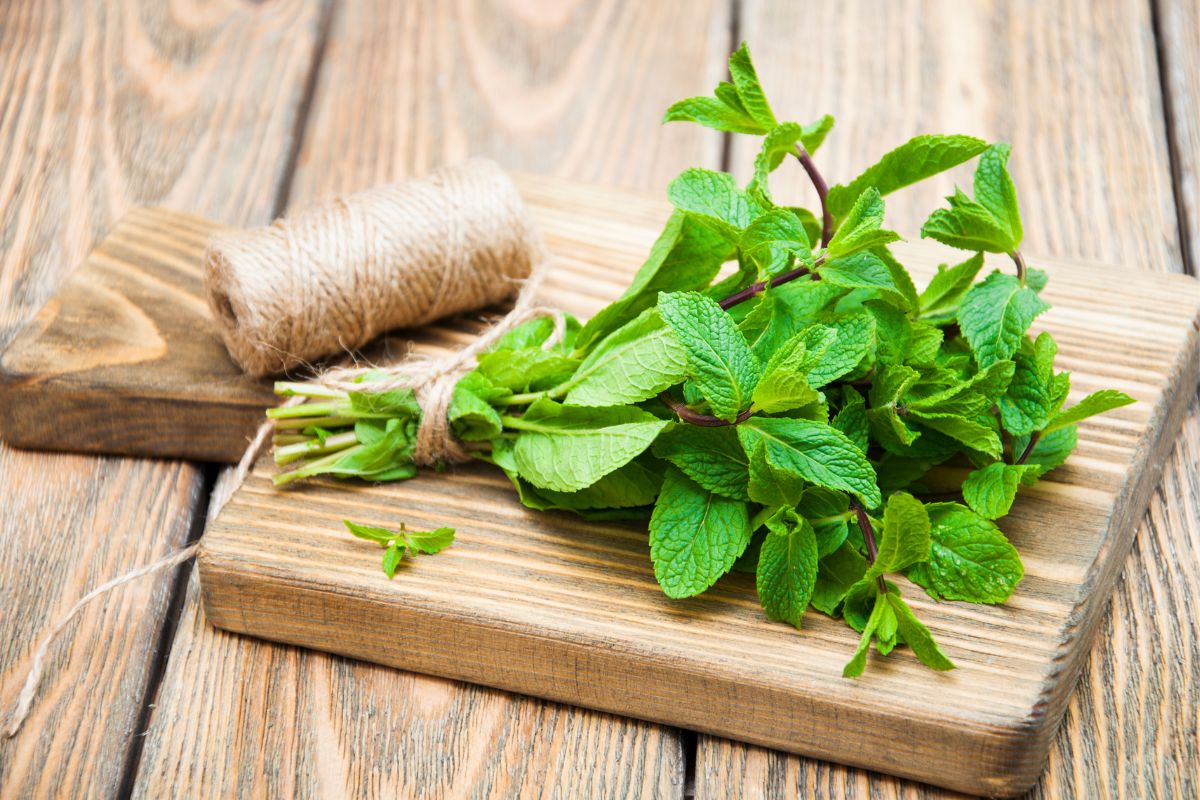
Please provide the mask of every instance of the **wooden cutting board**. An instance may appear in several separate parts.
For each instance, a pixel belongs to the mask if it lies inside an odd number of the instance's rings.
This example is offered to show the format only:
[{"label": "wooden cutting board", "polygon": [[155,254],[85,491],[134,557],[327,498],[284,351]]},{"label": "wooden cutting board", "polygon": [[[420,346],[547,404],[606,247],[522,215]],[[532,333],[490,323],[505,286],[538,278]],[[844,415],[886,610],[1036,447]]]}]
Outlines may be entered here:
[{"label": "wooden cutting board", "polygon": [[[902,590],[959,668],[934,674],[902,648],[886,660],[872,655],[866,675],[854,681],[839,677],[858,637],[842,623],[811,613],[802,632],[765,619],[757,605],[752,575],[729,575],[702,598],[675,602],[662,595],[653,579],[644,526],[587,523],[569,515],[522,509],[503,475],[481,464],[386,486],[324,480],[287,492],[271,488],[272,464],[265,458],[206,533],[199,563],[207,619],[222,628],[400,667],[680,726],[989,795],[1017,794],[1036,780],[1121,564],[1200,375],[1200,283],[1188,277],[1032,259],[1051,274],[1046,296],[1055,306],[1034,325],[1053,332],[1060,344],[1058,365],[1073,372],[1072,402],[1101,387],[1121,388],[1139,402],[1080,424],[1080,447],[1067,464],[1022,496],[1002,526],[1024,557],[1027,576],[1010,602],[1000,608],[935,602],[901,579]],[[17,391],[91,398],[92,425],[106,406],[112,434],[89,445],[189,448],[188,437],[158,433],[140,441],[135,427],[119,427],[131,403],[152,403],[163,424],[182,425],[177,409],[229,418],[226,439],[210,433],[209,457],[234,458],[266,399],[263,385],[237,379],[199,304],[196,265],[207,223],[156,210],[128,219],[85,265],[74,289],[3,357],[6,408]],[[652,243],[669,209],[642,196],[525,176],[518,181],[557,259],[545,301],[587,317],[622,290]],[[342,518],[375,525],[455,526],[456,544],[437,556],[407,562],[392,582],[379,572],[380,549],[345,534]],[[442,348],[467,342],[478,326],[459,320],[418,333],[417,348]],[[921,284],[952,251],[913,242],[903,254]],[[139,351],[148,316],[164,344]],[[97,341],[123,357],[92,362]],[[53,415],[60,401],[47,395],[42,412]],[[400,336],[382,347],[402,348],[410,337]],[[75,446],[71,436],[58,433],[57,446]],[[38,360],[14,355],[43,347]]]}]

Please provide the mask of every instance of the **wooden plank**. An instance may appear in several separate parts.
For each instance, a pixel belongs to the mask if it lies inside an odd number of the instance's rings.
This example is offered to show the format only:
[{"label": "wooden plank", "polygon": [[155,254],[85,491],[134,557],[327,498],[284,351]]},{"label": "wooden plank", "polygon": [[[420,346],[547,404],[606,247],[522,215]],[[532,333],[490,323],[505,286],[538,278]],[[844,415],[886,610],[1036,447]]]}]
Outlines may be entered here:
[{"label": "wooden plank", "polygon": [[[5,344],[114,222],[134,204],[163,201],[226,221],[261,221],[271,212],[312,47],[316,15],[310,2],[285,2],[267,6],[176,7],[156,2],[82,5],[29,0],[0,5],[0,307],[0,344]],[[198,469],[176,463],[69,457],[0,449],[0,642],[0,700],[7,711],[28,666],[29,647],[49,624],[92,587],[179,547],[188,535],[202,482]],[[93,605],[69,630],[68,642],[53,649],[39,699],[19,735],[0,741],[0,785],[5,796],[116,796],[136,750],[134,735],[159,651],[174,577],[167,573],[123,590],[106,603]]]},{"label": "wooden plank", "polygon": [[[748,0],[740,23],[771,96],[781,109],[799,109],[810,116],[830,110],[842,123],[818,155],[834,181],[845,178],[909,134],[954,130],[1013,141],[1012,169],[1022,198],[1028,245],[1053,256],[1090,256],[1157,270],[1180,271],[1178,236],[1148,4],[1135,1],[994,4],[967,2],[850,3],[806,10],[802,20],[790,4]],[[1163,486],[1153,497],[1106,618],[1051,753],[1049,767],[1033,794],[1042,798],[1136,794],[1159,782],[1166,794],[1195,794],[1165,790],[1196,785],[1196,722],[1166,697],[1196,697],[1199,631],[1178,621],[1191,617],[1162,614],[1161,607],[1195,608],[1200,579],[1194,571],[1177,566],[1195,549],[1196,461],[1186,435],[1170,458]],[[906,797],[944,794],[907,781],[701,736],[697,756],[697,797]],[[890,195],[888,216],[905,220],[900,232],[914,232],[950,183]],[[835,63],[816,49],[794,47],[788,32],[800,29],[843,54]],[[802,177],[780,177],[778,182],[800,195]],[[886,100],[871,104],[855,103],[865,92]],[[1195,406],[1183,429],[1196,432]]]},{"label": "wooden plank", "polygon": [[119,221],[0,356],[0,405],[8,410],[0,420],[0,438],[11,446],[35,449],[178,458],[196,461],[236,462],[262,419],[264,409],[276,403],[270,383],[247,376],[229,356],[215,326],[203,290],[203,252],[209,236],[221,227],[197,217],[162,209],[137,208]]},{"label": "wooden plank", "polygon": [[[732,575],[700,599],[669,601],[654,582],[643,525],[604,525],[523,509],[502,474],[481,466],[378,487],[327,480],[293,492],[272,489],[270,459],[265,459],[206,534],[199,563],[206,615],[216,626],[277,640],[863,765],[978,793],[1010,794],[1034,783],[1158,473],[1200,377],[1200,283],[1189,277],[1148,273],[1118,298],[1106,291],[1119,269],[1042,259],[1051,279],[1045,295],[1054,306],[1035,326],[1053,332],[1060,343],[1060,363],[1072,370],[1075,399],[1104,386],[1121,387],[1141,402],[1080,426],[1080,448],[1067,465],[1021,499],[1003,526],[1026,560],[1026,579],[1014,599],[1000,608],[931,602],[909,585],[908,595],[959,669],[945,675],[926,670],[909,653],[872,665],[866,678],[847,682],[840,672],[858,637],[840,622],[812,614],[803,633],[765,620],[756,602],[752,576]],[[545,179],[521,183],[556,260],[543,300],[584,317],[592,314],[627,283],[668,207],[630,194]],[[414,562],[393,582],[378,574],[378,550],[346,535],[340,521],[348,516],[374,525],[402,519],[418,527],[449,525],[457,529],[456,546],[435,558]],[[908,245],[902,256],[919,280],[928,280],[946,249],[924,243]],[[905,747],[879,746],[878,731],[905,729]],[[454,344],[449,332],[422,340],[429,346]]]},{"label": "wooden plank", "polygon": [[1193,0],[1153,0],[1160,43],[1160,67],[1163,81],[1164,101],[1175,174],[1176,201],[1187,258],[1193,275],[1200,269],[1200,6]]},{"label": "wooden plank", "polygon": [[[661,128],[657,119],[668,104],[689,92],[698,75],[706,86],[718,80],[726,52],[730,8],[724,1],[612,2],[543,5],[375,1],[337,6],[291,199],[294,206],[324,195],[415,175],[468,154],[490,155],[505,165],[660,191],[677,172],[692,164],[718,165],[720,137],[693,127]],[[183,783],[199,794],[231,785],[248,794],[286,784],[294,795],[417,794],[427,786],[455,788],[446,795],[682,796],[684,759],[680,736],[662,727],[510,696],[220,634],[202,621],[198,591],[189,590],[176,652],[168,666],[134,793],[158,797]],[[315,708],[337,739],[317,739],[302,725],[281,723]],[[486,719],[508,719],[499,748]],[[654,46],[666,29],[681,43],[670,51]],[[207,699],[200,714],[193,686],[204,683]],[[480,705],[490,709],[481,714],[458,713]]]}]

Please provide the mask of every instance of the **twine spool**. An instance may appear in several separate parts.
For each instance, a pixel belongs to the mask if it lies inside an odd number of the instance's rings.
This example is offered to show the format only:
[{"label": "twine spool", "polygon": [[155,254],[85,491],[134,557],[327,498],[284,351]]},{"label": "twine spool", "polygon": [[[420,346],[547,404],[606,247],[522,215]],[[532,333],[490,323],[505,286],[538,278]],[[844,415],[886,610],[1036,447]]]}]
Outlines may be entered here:
[{"label": "twine spool", "polygon": [[240,367],[256,376],[275,374],[363,345],[384,332],[398,328],[418,326],[449,315],[478,309],[510,298],[543,257],[539,237],[512,181],[493,161],[476,159],[440,169],[424,179],[376,187],[357,194],[335,198],[262,228],[214,235],[206,252],[205,290],[226,347]]}]

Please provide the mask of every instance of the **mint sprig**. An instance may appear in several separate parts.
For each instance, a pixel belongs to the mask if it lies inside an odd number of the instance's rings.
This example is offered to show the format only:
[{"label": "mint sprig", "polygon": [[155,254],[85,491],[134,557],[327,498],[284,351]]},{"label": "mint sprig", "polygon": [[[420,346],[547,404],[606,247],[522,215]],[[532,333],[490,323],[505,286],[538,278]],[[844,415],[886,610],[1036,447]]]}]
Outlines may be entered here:
[{"label": "mint sprig", "polygon": [[[1079,422],[1134,401],[1119,391],[1102,390],[1070,403],[1070,375],[1055,370],[1057,346],[1050,333],[1029,331],[1049,305],[1041,295],[1048,276],[1025,263],[1017,192],[1007,169],[1010,147],[965,136],[922,135],[903,144],[845,183],[828,185],[813,157],[834,125],[831,116],[806,124],[778,119],[763,90],[745,45],[730,57],[731,81],[670,107],[664,120],[695,122],[721,131],[760,137],[751,183],[742,187],[729,173],[686,169],[667,189],[675,211],[625,293],[583,325],[568,317],[565,336],[551,340],[554,324],[536,319],[508,333],[457,383],[447,415],[452,432],[474,456],[503,470],[526,507],[567,511],[596,520],[638,520],[647,526],[649,557],[664,594],[677,599],[701,594],[732,570],[752,573],[765,616],[800,627],[810,609],[845,621],[860,637],[843,674],[861,675],[872,648],[883,657],[902,644],[933,670],[954,666],[904,597],[920,587],[934,600],[1003,604],[1017,589],[1025,570],[999,524],[1029,487],[1066,461],[1077,442]],[[358,391],[344,392],[303,384],[279,383],[280,395],[303,394],[308,402],[267,412],[276,422],[277,485],[322,475],[378,481],[413,478],[412,451],[422,411],[409,391],[372,391],[369,374]],[[923,225],[921,235],[970,252],[919,289],[890,247],[900,236],[885,225],[885,196],[977,157],[972,196],[957,190]],[[383,569],[391,577],[406,554],[436,552],[450,543],[454,531],[392,531],[346,522],[351,532],[384,548]],[[819,210],[775,203],[768,181],[793,158],[818,191]],[[1016,271],[985,270],[984,253],[1008,254]]]}]

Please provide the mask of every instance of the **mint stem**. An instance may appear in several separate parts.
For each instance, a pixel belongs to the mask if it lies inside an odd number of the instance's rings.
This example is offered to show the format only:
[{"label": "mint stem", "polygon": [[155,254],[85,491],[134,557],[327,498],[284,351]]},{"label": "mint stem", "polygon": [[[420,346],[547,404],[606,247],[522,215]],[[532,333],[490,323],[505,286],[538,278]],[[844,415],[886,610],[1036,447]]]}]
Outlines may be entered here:
[{"label": "mint stem", "polygon": [[706,427],[720,427],[734,425],[743,422],[755,413],[752,407],[739,413],[733,422],[726,421],[713,416],[701,414],[692,410],[682,403],[671,397],[664,391],[658,395],[659,400],[673,411],[681,420],[690,424]]},{"label": "mint stem", "polygon": [[799,267],[776,276],[769,281],[761,281],[753,284],[719,301],[719,305],[726,310],[760,294],[769,286],[773,288],[789,282],[805,275],[812,274],[816,277],[815,271],[824,261],[824,256],[820,256],[811,267]]},{"label": "mint stem", "polygon": [[[850,505],[855,514],[857,523],[862,535],[868,551],[868,565],[873,564],[877,557],[878,551],[874,536],[873,527],[866,511],[857,501],[851,500]],[[878,589],[881,593],[886,595],[887,591],[883,576],[877,576],[876,580]]]},{"label": "mint stem", "polygon": [[827,205],[828,185],[814,163],[811,156],[803,146],[796,145],[796,156],[805,170],[818,194],[821,205],[823,220],[822,225],[821,246],[826,248],[832,237],[834,224],[833,217]]},{"label": "mint stem", "polygon": [[1040,438],[1041,432],[1039,431],[1031,434],[1029,441],[1015,463],[1018,465],[1024,465],[1030,457]]},{"label": "mint stem", "polygon": [[1016,266],[1017,276],[1021,286],[1025,286],[1026,280],[1026,265],[1023,256],[1019,250],[1015,249],[1009,253]]}]

